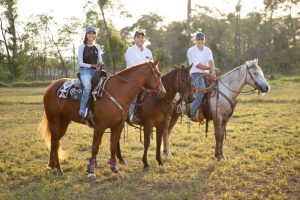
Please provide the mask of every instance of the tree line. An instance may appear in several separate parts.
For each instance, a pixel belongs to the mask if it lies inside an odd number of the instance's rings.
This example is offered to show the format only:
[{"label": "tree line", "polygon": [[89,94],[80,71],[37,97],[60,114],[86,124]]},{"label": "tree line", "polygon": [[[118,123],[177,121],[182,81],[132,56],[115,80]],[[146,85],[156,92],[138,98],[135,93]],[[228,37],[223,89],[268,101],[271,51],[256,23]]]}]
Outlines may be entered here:
[{"label": "tree line", "polygon": [[[300,13],[293,13],[293,9],[300,5],[300,0],[264,0],[264,10],[259,12],[253,11],[241,19],[239,13],[242,8],[238,1],[235,12],[225,14],[219,10],[199,5],[191,8],[191,0],[187,0],[187,19],[180,21],[175,21],[165,24],[163,17],[156,13],[150,13],[140,16],[138,20],[130,26],[117,30],[109,16],[132,17],[125,9],[121,0],[86,0],[84,8],[86,16],[85,22],[73,16],[66,20],[65,24],[57,24],[51,14],[32,15],[26,22],[18,22],[17,0],[0,0],[0,81],[31,80],[50,80],[62,77],[74,77],[78,69],[77,58],[76,39],[82,35],[83,29],[86,25],[93,25],[98,28],[97,39],[103,50],[103,59],[106,66],[112,72],[119,71],[125,67],[124,55],[127,48],[133,41],[133,34],[136,29],[145,31],[148,47],[153,53],[154,59],[160,60],[160,67],[165,71],[171,68],[173,64],[187,64],[186,51],[193,43],[194,34],[200,30],[207,35],[207,45],[212,49],[216,66],[224,72],[241,64],[246,60],[258,58],[260,64],[267,74],[279,73],[287,75],[300,72]],[[280,12],[280,18],[275,14]]]}]

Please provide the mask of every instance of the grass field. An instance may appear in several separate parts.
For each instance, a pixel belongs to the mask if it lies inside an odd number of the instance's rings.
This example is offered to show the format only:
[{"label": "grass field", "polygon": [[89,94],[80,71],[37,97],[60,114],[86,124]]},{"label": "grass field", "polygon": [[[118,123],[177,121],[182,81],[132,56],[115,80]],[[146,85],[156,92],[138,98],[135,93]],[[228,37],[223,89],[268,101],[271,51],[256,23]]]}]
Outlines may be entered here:
[{"label": "grass field", "polygon": [[69,155],[68,159],[61,162],[65,175],[61,177],[53,177],[47,167],[49,154],[44,142],[37,133],[37,127],[43,112],[42,95],[45,88],[0,88],[0,199],[130,199],[257,199],[300,199],[300,77],[291,77],[270,82],[271,92],[263,97],[255,94],[247,96],[240,96],[235,112],[228,125],[227,138],[224,143],[224,152],[229,160],[218,162],[214,157],[214,137],[211,123],[207,139],[204,133],[204,127],[197,124],[192,124],[191,133],[187,132],[186,118],[177,124],[171,136],[171,148],[174,158],[163,159],[164,167],[159,167],[155,159],[155,133],[148,155],[150,169],[147,173],[142,170],[143,165],[141,160],[143,152],[143,146],[139,141],[139,131],[131,129],[125,139],[123,134],[121,139],[123,155],[128,164],[124,166],[118,166],[123,174],[122,178],[111,173],[108,165],[109,153],[109,133],[105,134],[97,159],[100,165],[97,171],[97,181],[91,181],[87,179],[86,166],[90,153],[92,138],[92,129],[82,125],[71,123],[66,135],[62,140],[62,145]]}]

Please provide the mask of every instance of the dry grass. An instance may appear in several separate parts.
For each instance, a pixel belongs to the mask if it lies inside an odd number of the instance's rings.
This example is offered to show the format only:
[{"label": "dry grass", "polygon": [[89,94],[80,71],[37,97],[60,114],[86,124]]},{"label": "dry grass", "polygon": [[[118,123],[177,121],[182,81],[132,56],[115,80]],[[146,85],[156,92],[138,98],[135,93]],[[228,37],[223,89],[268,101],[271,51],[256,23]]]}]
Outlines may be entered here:
[{"label": "dry grass", "polygon": [[204,127],[199,128],[197,124],[192,124],[192,132],[188,134],[185,117],[182,124],[177,124],[171,138],[171,148],[174,158],[170,159],[163,159],[164,167],[159,167],[155,160],[155,140],[151,141],[151,145],[148,156],[151,171],[143,172],[142,156],[143,146],[139,141],[139,134],[137,130],[130,129],[125,141],[122,134],[122,151],[128,165],[119,167],[124,177],[117,177],[112,174],[107,163],[109,156],[109,134],[105,134],[98,157],[100,167],[97,171],[97,181],[88,181],[85,169],[90,153],[92,138],[92,130],[85,126],[73,123],[69,127],[66,135],[62,140],[62,144],[69,154],[69,158],[61,163],[65,173],[64,177],[53,177],[46,167],[48,160],[48,151],[43,141],[35,131],[43,112],[42,97],[43,88],[0,88],[0,199],[173,199],[300,199],[300,193],[300,142],[299,138],[300,104],[300,82],[298,77],[271,81],[271,93],[263,97],[255,95],[245,96],[240,96],[236,110],[228,125],[228,135],[223,148],[228,160],[219,162],[214,159],[214,137],[210,126],[209,138],[205,138]]}]

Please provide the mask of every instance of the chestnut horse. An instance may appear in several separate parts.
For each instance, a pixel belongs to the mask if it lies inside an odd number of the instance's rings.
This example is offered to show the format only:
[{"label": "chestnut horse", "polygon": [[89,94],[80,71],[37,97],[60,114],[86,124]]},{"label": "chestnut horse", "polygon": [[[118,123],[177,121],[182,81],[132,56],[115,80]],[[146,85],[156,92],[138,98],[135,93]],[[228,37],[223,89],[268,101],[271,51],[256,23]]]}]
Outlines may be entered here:
[{"label": "chestnut horse", "polygon": [[[111,128],[110,149],[111,156],[110,163],[110,168],[114,173],[118,173],[115,156],[116,154],[118,142],[126,119],[128,115],[128,109],[135,96],[142,90],[149,91],[160,97],[164,96],[166,92],[161,81],[161,75],[157,66],[158,61],[153,62],[147,62],[124,70],[110,77],[104,87],[105,95],[93,102],[91,107],[94,115],[93,118],[95,123],[93,136],[92,153],[88,167],[88,177],[95,178],[95,161],[104,131],[108,128]],[[50,148],[50,158],[48,166],[51,168],[54,175],[63,175],[59,161],[59,141],[64,135],[70,122],[84,123],[79,116],[79,108],[80,102],[67,99],[62,99],[57,97],[57,91],[60,87],[67,79],[61,79],[52,83],[47,89],[44,95],[44,106],[45,112],[40,127],[41,132],[44,136],[46,142],[51,143]]]},{"label": "chestnut horse", "polygon": [[[156,127],[156,159],[159,165],[163,165],[160,154],[161,148],[162,136],[167,135],[167,132],[171,118],[174,107],[173,100],[176,94],[179,93],[183,99],[187,102],[191,103],[195,98],[194,93],[194,89],[191,83],[191,77],[189,72],[192,66],[192,65],[187,68],[183,66],[180,68],[176,66],[173,70],[162,76],[162,82],[166,90],[166,95],[161,99],[157,99],[152,95],[146,94],[142,103],[141,108],[140,121],[140,125],[144,126],[144,152],[142,161],[144,165],[144,170],[148,170],[149,166],[147,160],[147,154],[150,143],[150,136],[152,132],[153,127]],[[123,159],[118,145],[117,157],[122,161]]]},{"label": "chestnut horse", "polygon": [[[208,121],[213,120],[215,135],[216,144],[215,151],[215,157],[219,160],[225,160],[226,158],[223,152],[223,145],[224,137],[226,133],[226,127],[227,123],[232,115],[236,104],[238,95],[241,93],[248,93],[246,92],[241,92],[245,85],[249,85],[255,89],[262,93],[266,93],[269,91],[270,87],[266,80],[265,81],[264,75],[261,69],[258,65],[258,60],[256,59],[251,61],[247,61],[245,64],[235,68],[219,78],[213,87],[209,87],[205,89],[197,88],[198,92],[204,93],[208,92],[208,111],[209,116],[205,116],[206,118],[206,126],[208,126]],[[174,109],[168,132],[169,135],[171,133],[172,129],[179,117]],[[169,143],[169,137],[166,137],[166,140],[164,142],[164,153],[166,152],[167,155],[171,155]],[[212,88],[208,90],[208,88]]]}]

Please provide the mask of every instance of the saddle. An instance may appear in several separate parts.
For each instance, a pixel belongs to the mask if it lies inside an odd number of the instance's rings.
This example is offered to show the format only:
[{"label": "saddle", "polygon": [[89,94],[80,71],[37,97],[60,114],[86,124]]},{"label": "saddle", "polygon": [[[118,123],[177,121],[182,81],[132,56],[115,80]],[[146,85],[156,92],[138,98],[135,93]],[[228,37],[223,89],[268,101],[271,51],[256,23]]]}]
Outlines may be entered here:
[{"label": "saddle", "polygon": [[[209,116],[209,107],[208,102],[210,93],[206,93],[203,98],[202,101],[201,105],[198,111],[198,118],[200,123],[203,124],[205,119],[211,120],[212,118],[213,117]],[[189,118],[190,116],[190,104],[183,104],[178,102],[180,101],[176,101],[175,104],[177,105],[176,110],[180,109],[184,111]],[[209,74],[208,74],[204,76],[206,87],[208,87],[215,81],[210,79]],[[219,69],[217,68],[215,68],[215,72],[217,77],[219,77],[221,74]],[[179,115],[182,113],[178,112],[176,113]],[[182,108],[178,108],[179,105]]]},{"label": "saddle", "polygon": [[[212,116],[209,116],[210,108],[208,104],[209,103],[209,99],[210,93],[206,93],[203,98],[199,112],[198,116],[200,121],[200,123],[204,121],[204,119],[208,120],[212,120]],[[207,87],[208,87],[215,81],[210,79],[209,75],[207,75],[205,79],[206,88]],[[217,77],[218,78],[219,78],[221,74],[219,69],[217,68],[215,68],[215,73]]]},{"label": "saddle", "polygon": [[[82,95],[83,91],[83,85],[80,79],[80,76],[78,72],[77,75],[78,79],[69,79],[63,83],[61,87],[58,89],[57,94],[58,97],[64,99],[79,100],[77,101],[81,100]],[[91,81],[92,83],[92,90],[91,95],[95,101],[97,98],[102,97],[103,91],[104,86],[109,77],[108,73],[105,71],[96,71]]]}]

